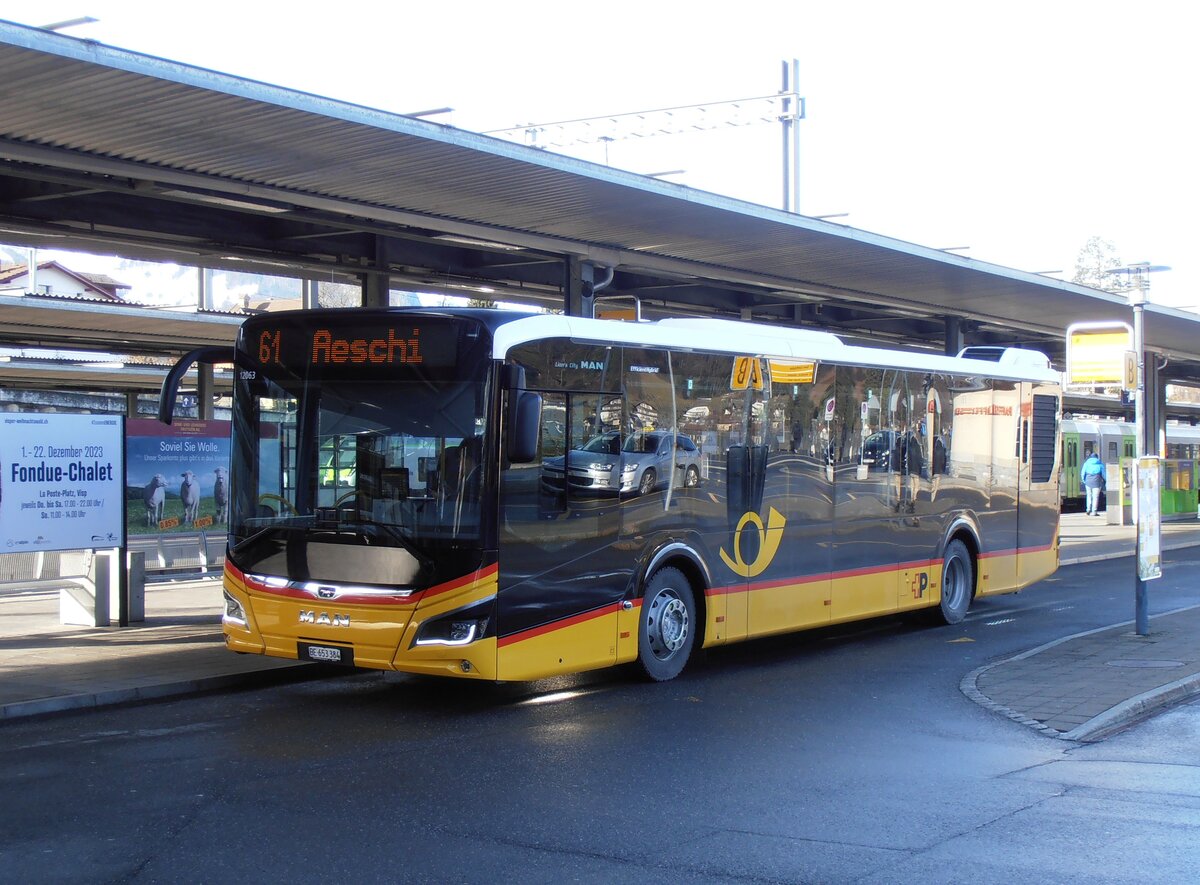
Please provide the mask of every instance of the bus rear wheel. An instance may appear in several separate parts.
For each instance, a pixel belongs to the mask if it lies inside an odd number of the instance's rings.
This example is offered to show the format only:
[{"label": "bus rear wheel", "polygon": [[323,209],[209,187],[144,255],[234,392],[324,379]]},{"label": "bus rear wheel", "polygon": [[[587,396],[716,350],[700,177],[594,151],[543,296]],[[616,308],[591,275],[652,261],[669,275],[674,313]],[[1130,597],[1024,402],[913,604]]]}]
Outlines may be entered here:
[{"label": "bus rear wheel", "polygon": [[665,567],[655,572],[646,584],[640,615],[639,628],[638,663],[645,676],[654,681],[667,681],[677,676],[687,663],[694,645],[696,632],[696,612],[693,591],[687,578],[677,568]]},{"label": "bus rear wheel", "polygon": [[935,611],[936,619],[946,625],[959,624],[965,618],[974,594],[974,569],[971,557],[965,545],[960,540],[953,540],[947,546],[944,557],[941,579],[941,595],[939,607]]}]

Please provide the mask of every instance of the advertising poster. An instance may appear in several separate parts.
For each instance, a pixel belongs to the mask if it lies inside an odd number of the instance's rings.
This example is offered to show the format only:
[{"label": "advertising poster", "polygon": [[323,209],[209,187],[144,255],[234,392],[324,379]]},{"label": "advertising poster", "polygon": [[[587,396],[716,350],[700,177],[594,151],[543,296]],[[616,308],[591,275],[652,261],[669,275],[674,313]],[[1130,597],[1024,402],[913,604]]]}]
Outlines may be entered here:
[{"label": "advertising poster", "polygon": [[152,419],[127,420],[125,490],[127,532],[130,537],[152,536],[172,533],[225,532],[228,525],[229,489],[230,421],[176,419],[172,425],[166,425]]},{"label": "advertising poster", "polygon": [[1156,457],[1142,457],[1137,460],[1137,493],[1138,497],[1137,528],[1138,578],[1144,581],[1162,577],[1161,565],[1160,460]]},{"label": "advertising poster", "polygon": [[122,466],[122,416],[15,414],[0,415],[0,552],[32,552],[110,548],[123,545]]}]

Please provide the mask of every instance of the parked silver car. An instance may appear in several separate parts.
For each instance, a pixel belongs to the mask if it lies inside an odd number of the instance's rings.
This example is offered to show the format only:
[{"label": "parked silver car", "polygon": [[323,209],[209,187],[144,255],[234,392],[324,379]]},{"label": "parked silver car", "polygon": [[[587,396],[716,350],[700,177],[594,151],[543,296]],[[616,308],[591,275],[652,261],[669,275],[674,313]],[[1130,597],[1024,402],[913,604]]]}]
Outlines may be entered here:
[{"label": "parked silver car", "polygon": [[[626,437],[623,444],[618,431],[610,431],[592,438],[582,446],[569,452],[566,459],[569,471],[569,482],[572,489],[600,493],[633,492],[644,495],[669,483],[672,469],[676,471],[675,486],[691,488],[698,486],[701,478],[701,454],[691,437],[666,431],[635,432]],[[542,484],[551,491],[563,491],[563,456],[545,460],[542,470]]]}]

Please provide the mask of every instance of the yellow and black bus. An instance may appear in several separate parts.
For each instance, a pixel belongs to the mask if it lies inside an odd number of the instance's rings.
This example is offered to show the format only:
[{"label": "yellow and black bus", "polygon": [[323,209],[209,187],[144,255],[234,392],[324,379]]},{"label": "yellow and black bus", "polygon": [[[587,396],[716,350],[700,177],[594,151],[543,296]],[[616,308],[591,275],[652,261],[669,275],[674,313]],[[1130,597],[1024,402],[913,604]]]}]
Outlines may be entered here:
[{"label": "yellow and black bus", "polygon": [[[950,625],[962,620],[974,596],[1017,591],[1057,568],[1060,380],[1043,355],[1013,348],[952,357],[852,346],[827,333],[711,319],[675,319],[630,323],[494,310],[390,308],[264,315],[246,321],[230,358],[234,364],[230,534],[224,581],[226,645],[233,651],[487,680],[528,680],[630,662],[655,681],[676,677],[695,649],[919,608]],[[217,356],[197,352],[182,359],[165,382],[161,414],[169,421],[178,380],[193,361]]]}]

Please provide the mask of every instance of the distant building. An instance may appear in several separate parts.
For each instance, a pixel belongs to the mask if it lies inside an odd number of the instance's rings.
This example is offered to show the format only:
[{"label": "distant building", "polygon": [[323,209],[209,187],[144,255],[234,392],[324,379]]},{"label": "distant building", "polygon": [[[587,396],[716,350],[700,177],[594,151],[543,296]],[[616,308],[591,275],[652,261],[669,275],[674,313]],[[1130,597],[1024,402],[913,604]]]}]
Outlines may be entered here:
[{"label": "distant building", "polygon": [[121,293],[131,287],[102,274],[93,274],[74,271],[55,261],[37,262],[36,292],[31,291],[28,266],[24,264],[0,264],[0,294],[16,295],[31,294],[87,298],[96,300],[119,302],[124,300]]}]

